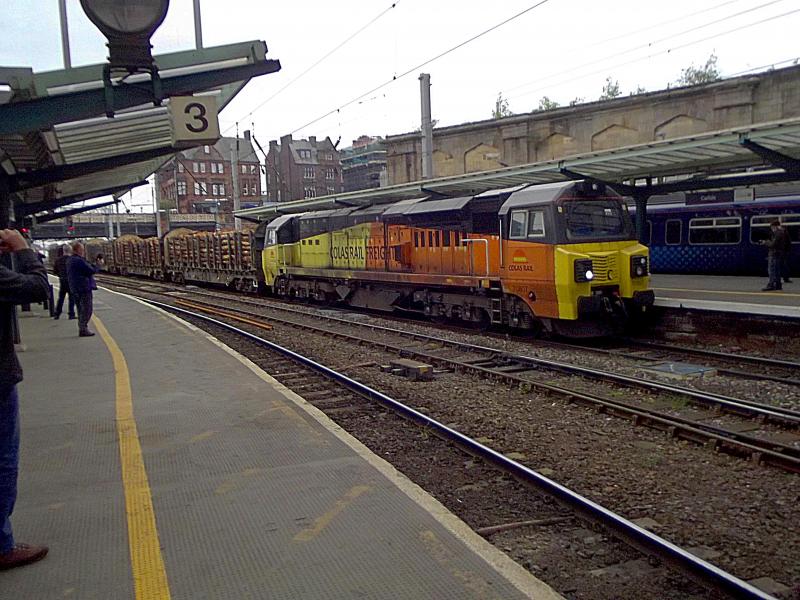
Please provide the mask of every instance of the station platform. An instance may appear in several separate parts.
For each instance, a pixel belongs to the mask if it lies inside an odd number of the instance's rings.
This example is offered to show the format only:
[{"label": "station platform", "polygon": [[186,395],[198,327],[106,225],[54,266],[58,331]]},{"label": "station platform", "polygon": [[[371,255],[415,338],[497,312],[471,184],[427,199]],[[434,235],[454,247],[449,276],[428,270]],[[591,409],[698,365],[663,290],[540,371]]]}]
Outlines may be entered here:
[{"label": "station platform", "polygon": [[784,284],[782,291],[762,292],[767,282],[766,278],[752,277],[693,275],[653,274],[650,281],[656,295],[656,306],[668,308],[678,308],[715,311],[786,318],[800,319],[800,279],[796,279],[791,283]]},{"label": "station platform", "polygon": [[13,520],[17,540],[50,545],[50,553],[42,562],[0,573],[0,598],[153,599],[310,599],[533,598],[547,600],[560,597],[323,415],[245,359],[187,323],[127,297],[100,290],[95,300],[94,338],[78,338],[76,321],[50,319],[41,308],[20,315],[25,381],[19,386],[22,428],[19,496]]}]

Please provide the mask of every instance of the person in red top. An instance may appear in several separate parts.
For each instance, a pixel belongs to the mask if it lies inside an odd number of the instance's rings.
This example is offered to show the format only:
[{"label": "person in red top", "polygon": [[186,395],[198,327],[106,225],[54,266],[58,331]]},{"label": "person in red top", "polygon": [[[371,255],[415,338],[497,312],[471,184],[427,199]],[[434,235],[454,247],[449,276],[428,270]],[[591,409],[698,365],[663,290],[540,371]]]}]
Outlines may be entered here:
[{"label": "person in red top", "polygon": [[13,308],[15,304],[38,302],[49,297],[49,285],[45,268],[20,234],[16,231],[5,229],[0,231],[0,255],[13,255],[16,270],[6,267],[4,261],[0,259],[0,571],[24,565],[44,558],[48,551],[46,546],[17,543],[13,535],[10,519],[16,500],[20,433],[18,397],[16,386],[22,379],[22,370],[15,354],[14,345]]}]

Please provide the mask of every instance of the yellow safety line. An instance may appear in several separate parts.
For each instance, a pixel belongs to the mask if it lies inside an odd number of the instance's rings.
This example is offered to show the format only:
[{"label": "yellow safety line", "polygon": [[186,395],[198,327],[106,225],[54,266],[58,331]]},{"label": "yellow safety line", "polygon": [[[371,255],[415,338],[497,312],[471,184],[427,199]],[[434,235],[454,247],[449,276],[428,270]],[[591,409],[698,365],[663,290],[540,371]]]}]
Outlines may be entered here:
[{"label": "yellow safety line", "polygon": [[652,288],[655,292],[662,291],[684,292],[693,293],[712,294],[731,295],[744,295],[761,296],[784,297],[800,297],[800,294],[795,293],[777,292],[761,292],[733,291],[711,290],[693,289],[671,288],[659,288]]},{"label": "yellow safety line", "polygon": [[143,460],[133,409],[129,371],[124,357],[117,344],[101,321],[94,315],[93,320],[96,328],[112,356],[115,372],[116,396],[116,415],[127,517],[129,547],[136,600],[167,600],[171,598],[157,530],[151,493]]}]

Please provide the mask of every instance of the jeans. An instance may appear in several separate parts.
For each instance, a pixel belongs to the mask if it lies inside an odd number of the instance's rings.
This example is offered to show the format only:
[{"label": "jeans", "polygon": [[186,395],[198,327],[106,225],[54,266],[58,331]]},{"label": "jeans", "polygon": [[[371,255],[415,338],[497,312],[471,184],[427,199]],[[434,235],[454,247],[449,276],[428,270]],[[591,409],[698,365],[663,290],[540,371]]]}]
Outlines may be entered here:
[{"label": "jeans", "polygon": [[65,279],[60,279],[59,286],[59,292],[58,299],[55,310],[55,316],[60,316],[62,313],[65,296],[68,296],[68,311],[69,317],[75,317],[75,300],[73,296],[69,291],[68,285]]},{"label": "jeans", "polygon": [[17,482],[19,455],[19,410],[16,386],[0,385],[0,553],[6,553],[12,549],[14,541],[10,519],[15,504],[17,493]]},{"label": "jeans", "polygon": [[88,332],[88,325],[93,312],[93,299],[92,291],[77,294],[75,299],[78,312],[78,317],[79,333]]},{"label": "jeans", "polygon": [[768,270],[769,278],[768,287],[776,289],[782,289],[781,270],[782,257],[773,254],[768,254]]}]

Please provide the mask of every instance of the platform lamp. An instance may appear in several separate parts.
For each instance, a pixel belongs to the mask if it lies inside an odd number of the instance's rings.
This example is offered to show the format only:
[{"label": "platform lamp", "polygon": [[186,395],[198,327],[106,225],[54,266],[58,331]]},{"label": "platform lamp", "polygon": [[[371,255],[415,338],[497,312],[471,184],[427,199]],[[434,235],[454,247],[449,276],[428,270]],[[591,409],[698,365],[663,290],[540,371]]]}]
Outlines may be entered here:
[{"label": "platform lamp", "polygon": [[150,72],[154,90],[154,104],[159,105],[162,99],[160,80],[157,69],[152,56],[150,38],[165,19],[169,5],[169,0],[79,0],[88,18],[108,39],[109,61],[104,67],[103,77],[106,88],[106,114],[113,117],[113,92],[111,80],[111,74],[120,71],[130,74],[141,72]]}]

